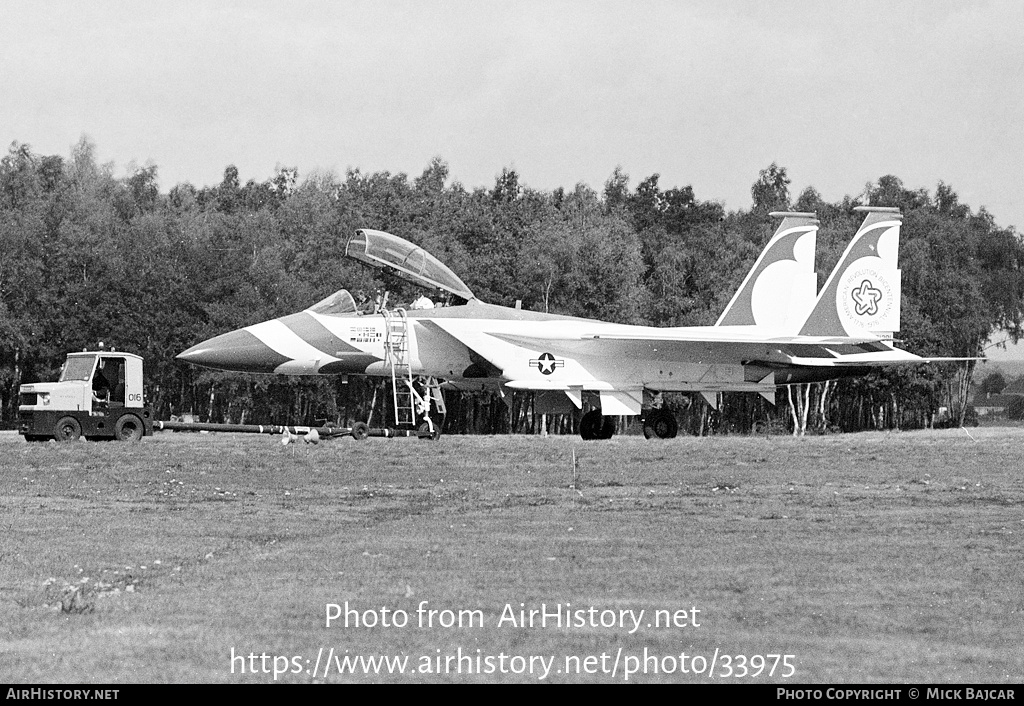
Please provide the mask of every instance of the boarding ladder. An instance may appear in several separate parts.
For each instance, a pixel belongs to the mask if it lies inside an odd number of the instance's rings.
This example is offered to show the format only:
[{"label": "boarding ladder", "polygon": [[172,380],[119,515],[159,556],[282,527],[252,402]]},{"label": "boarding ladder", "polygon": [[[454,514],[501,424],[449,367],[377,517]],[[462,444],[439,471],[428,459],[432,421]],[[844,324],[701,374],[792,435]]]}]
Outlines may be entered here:
[{"label": "boarding ladder", "polygon": [[385,320],[385,339],[384,344],[385,364],[391,376],[394,414],[396,426],[414,426],[416,418],[413,379],[409,358],[408,321],[406,312],[402,307],[391,310],[384,308],[383,313]]},{"label": "boarding ladder", "polygon": [[385,321],[385,340],[384,344],[385,364],[391,376],[394,415],[396,426],[416,427],[417,417],[422,417],[427,425],[427,431],[434,433],[434,424],[429,414],[431,407],[442,417],[447,413],[439,381],[433,376],[413,376],[409,355],[409,324],[406,312],[402,307],[391,310],[383,309]]}]

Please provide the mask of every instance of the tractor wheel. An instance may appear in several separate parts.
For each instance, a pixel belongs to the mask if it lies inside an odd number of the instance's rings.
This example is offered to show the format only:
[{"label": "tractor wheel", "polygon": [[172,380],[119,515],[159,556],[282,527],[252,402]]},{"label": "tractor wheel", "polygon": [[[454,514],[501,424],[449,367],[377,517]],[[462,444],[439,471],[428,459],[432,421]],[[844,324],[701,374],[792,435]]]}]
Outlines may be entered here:
[{"label": "tractor wheel", "polygon": [[82,429],[80,423],[73,417],[67,416],[59,419],[54,428],[54,438],[59,442],[65,442],[76,441],[81,438]]},{"label": "tractor wheel", "polygon": [[367,424],[362,422],[356,422],[352,427],[350,432],[352,439],[359,441],[365,440],[369,434],[369,429]]},{"label": "tractor wheel", "polygon": [[675,438],[678,432],[678,424],[673,414],[667,410],[660,409],[652,411],[644,420],[643,429],[645,438],[659,438],[664,439]]},{"label": "tractor wheel", "polygon": [[115,424],[115,439],[119,441],[138,441],[143,437],[144,429],[142,421],[136,416],[132,414],[127,414],[120,417]]}]

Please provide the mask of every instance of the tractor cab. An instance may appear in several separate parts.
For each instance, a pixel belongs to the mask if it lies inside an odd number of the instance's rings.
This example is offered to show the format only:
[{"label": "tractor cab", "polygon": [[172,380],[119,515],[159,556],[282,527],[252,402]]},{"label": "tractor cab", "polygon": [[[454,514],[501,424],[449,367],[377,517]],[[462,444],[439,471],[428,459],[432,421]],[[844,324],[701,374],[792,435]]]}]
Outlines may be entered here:
[{"label": "tractor cab", "polygon": [[57,383],[32,385],[38,393],[54,395],[83,411],[99,413],[103,410],[113,407],[141,407],[143,398],[143,369],[141,356],[126,353],[101,351],[68,354]]}]

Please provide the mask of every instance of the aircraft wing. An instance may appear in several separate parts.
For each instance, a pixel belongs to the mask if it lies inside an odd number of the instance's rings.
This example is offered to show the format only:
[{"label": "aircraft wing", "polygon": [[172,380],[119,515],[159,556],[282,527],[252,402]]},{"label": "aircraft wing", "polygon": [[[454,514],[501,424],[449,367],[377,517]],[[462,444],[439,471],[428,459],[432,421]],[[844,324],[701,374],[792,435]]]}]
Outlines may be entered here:
[{"label": "aircraft wing", "polygon": [[498,335],[505,340],[527,346],[546,346],[566,354],[585,353],[592,355],[655,356],[672,360],[695,360],[699,362],[730,362],[739,358],[746,362],[779,363],[808,367],[852,367],[960,362],[985,359],[980,357],[923,357],[892,346],[888,338],[870,335],[845,337],[777,336],[741,336],[709,339],[687,332],[679,335],[595,333],[583,334],[576,339]]},{"label": "aircraft wing", "polygon": [[[730,330],[726,327],[708,327],[704,330],[642,328],[610,324],[602,330],[589,322],[564,321],[539,324],[534,323],[435,319],[430,323],[490,365],[508,388],[538,390],[638,391],[646,389],[774,391],[770,368],[796,365],[796,359],[808,359],[821,366],[850,355],[874,357],[893,355],[893,349],[877,337],[836,337],[776,336],[764,331]],[[909,355],[897,350],[896,355]]]},{"label": "aircraft wing", "polygon": [[560,337],[493,333],[488,335],[520,347],[537,350],[546,350],[568,356],[599,357],[613,357],[626,361],[648,359],[682,362],[732,364],[750,361],[793,363],[795,358],[815,360],[832,360],[852,355],[876,355],[894,350],[877,338],[782,336],[784,337],[724,336],[714,339],[691,334],[669,335],[639,335],[592,333],[584,333],[577,337]]},{"label": "aircraft wing", "polygon": [[543,347],[564,355],[590,355],[620,357],[625,360],[638,360],[646,357],[671,361],[688,361],[700,363],[742,363],[821,368],[854,368],[970,361],[985,359],[980,357],[923,357],[889,345],[888,339],[875,336],[849,337],[765,336],[756,341],[748,337],[737,336],[732,339],[708,340],[686,334],[671,337],[651,335],[584,334],[578,338],[557,338],[495,334],[499,338],[528,347]]}]

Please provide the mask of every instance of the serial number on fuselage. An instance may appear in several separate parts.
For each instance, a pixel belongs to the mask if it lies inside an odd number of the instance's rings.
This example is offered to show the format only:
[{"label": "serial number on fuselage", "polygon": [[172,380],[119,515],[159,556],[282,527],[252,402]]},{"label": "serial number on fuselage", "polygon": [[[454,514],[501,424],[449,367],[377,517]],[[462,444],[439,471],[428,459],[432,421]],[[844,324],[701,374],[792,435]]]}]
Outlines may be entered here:
[{"label": "serial number on fuselage", "polygon": [[382,338],[382,332],[374,327],[370,326],[364,326],[360,327],[350,327],[350,340],[355,343],[374,343],[379,342]]}]

